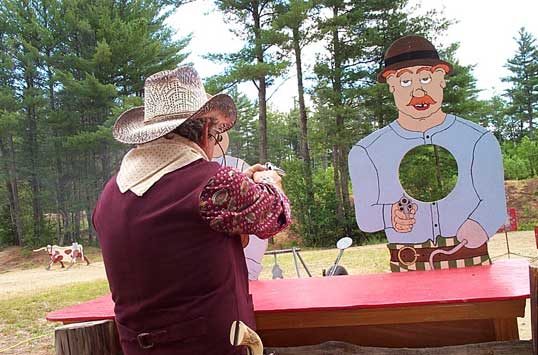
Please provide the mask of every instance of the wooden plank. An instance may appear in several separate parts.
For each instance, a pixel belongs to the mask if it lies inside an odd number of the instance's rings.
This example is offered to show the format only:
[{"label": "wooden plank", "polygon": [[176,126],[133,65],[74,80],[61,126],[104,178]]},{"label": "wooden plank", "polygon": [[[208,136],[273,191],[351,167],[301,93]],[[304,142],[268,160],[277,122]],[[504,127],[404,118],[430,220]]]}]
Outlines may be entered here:
[{"label": "wooden plank", "polygon": [[496,340],[500,341],[504,341],[519,340],[519,336],[517,320],[516,318],[503,318],[499,319],[495,319],[494,321]]},{"label": "wooden plank", "polygon": [[527,260],[498,261],[492,265],[443,270],[403,273],[392,273],[361,275],[352,275],[336,277],[321,277],[294,279],[251,281],[250,290],[253,296],[255,313],[264,313],[292,311],[327,310],[342,310],[372,308],[393,308],[422,305],[461,304],[472,302],[500,301],[504,300],[525,299],[529,297],[529,274]]},{"label": "wooden plank", "polygon": [[320,311],[314,311],[267,313],[256,313],[257,330],[285,329],[327,327],[370,325],[415,323],[422,322],[447,321],[477,319],[494,319],[500,317],[513,319],[524,316],[525,300],[513,300],[511,301],[485,302],[457,304],[431,305],[410,307],[363,309]]},{"label": "wooden plank", "polygon": [[[538,268],[535,263],[529,266],[530,292],[530,296],[531,324],[531,328],[533,347],[533,354],[538,355]],[[538,244],[538,237],[537,242]]]},{"label": "wooden plank", "polygon": [[[425,305],[462,304],[490,301],[521,300],[529,297],[529,279],[528,262],[519,260],[498,261],[493,266],[482,266],[457,269],[407,273],[393,273],[316,278],[252,281],[250,287],[254,302],[255,315],[284,312],[296,312],[320,310],[327,311],[397,308],[410,306]],[[107,295],[97,299],[49,313],[46,318],[51,321],[76,322],[114,318],[114,306],[111,297]]]},{"label": "wooden plank", "polygon": [[116,327],[114,321],[108,320],[97,321],[81,323],[75,323],[55,328],[55,341],[56,355],[71,355],[94,354],[112,354],[110,355],[122,354]]},{"label": "wooden plank", "polygon": [[532,342],[528,341],[519,341],[515,342],[496,342],[477,344],[421,349],[396,349],[365,347],[339,342],[329,342],[314,346],[295,347],[287,348],[267,348],[268,352],[272,351],[277,355],[325,355],[329,354],[350,355],[528,355],[532,354]]},{"label": "wooden plank", "polygon": [[493,321],[489,320],[466,320],[464,321],[442,322],[428,322],[401,324],[373,325],[338,327],[326,327],[302,329],[261,330],[257,328],[257,332],[266,346],[277,347],[311,345],[329,341],[339,341],[362,346],[370,346],[396,348],[415,348],[434,347],[495,341],[496,336]]}]

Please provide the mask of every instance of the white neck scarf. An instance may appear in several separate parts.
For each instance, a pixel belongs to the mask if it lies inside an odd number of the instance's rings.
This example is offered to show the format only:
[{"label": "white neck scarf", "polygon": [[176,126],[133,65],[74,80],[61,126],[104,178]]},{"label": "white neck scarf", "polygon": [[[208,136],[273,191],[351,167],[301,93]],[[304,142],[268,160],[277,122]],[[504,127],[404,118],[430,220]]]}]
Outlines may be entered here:
[{"label": "white neck scarf", "polygon": [[130,190],[138,196],[142,196],[147,191],[164,175],[181,168],[197,160],[202,159],[209,160],[204,151],[195,143],[183,137],[174,134],[169,136],[172,138],[163,137],[151,142],[139,145],[129,151],[123,158],[116,180],[122,194]]}]

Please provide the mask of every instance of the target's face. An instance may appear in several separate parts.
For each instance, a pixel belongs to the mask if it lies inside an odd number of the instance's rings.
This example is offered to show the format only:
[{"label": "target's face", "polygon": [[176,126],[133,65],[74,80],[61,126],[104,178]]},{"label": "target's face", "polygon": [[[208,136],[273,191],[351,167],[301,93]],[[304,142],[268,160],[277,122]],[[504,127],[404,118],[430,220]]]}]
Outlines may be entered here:
[{"label": "target's face", "polygon": [[387,76],[387,83],[389,86],[389,91],[393,94],[396,106],[399,112],[409,117],[416,119],[426,119],[441,109],[443,98],[443,91],[446,86],[445,77],[445,70],[441,67],[417,66],[397,70]]}]

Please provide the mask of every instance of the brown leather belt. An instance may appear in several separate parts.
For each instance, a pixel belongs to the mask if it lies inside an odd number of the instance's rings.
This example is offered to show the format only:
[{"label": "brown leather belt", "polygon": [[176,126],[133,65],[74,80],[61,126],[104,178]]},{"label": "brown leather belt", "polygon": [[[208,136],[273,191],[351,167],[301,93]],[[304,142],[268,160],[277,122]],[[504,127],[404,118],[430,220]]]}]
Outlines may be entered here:
[{"label": "brown leather belt", "polygon": [[[429,262],[429,259],[432,252],[436,250],[441,250],[450,251],[457,246],[430,248],[415,248],[411,246],[405,246],[398,249],[390,249],[391,262],[399,262],[406,265],[410,265],[416,262]],[[477,248],[469,248],[463,247],[452,255],[438,254],[434,257],[434,262],[442,261],[446,261],[470,258],[487,255],[488,253],[487,244],[484,244]]]},{"label": "brown leather belt", "polygon": [[139,332],[123,325],[116,320],[116,323],[121,341],[138,342],[139,347],[145,350],[150,349],[155,347],[155,344],[166,343],[183,340],[192,337],[201,336],[206,334],[207,321],[205,317],[201,317],[166,327],[162,329],[143,332]]}]

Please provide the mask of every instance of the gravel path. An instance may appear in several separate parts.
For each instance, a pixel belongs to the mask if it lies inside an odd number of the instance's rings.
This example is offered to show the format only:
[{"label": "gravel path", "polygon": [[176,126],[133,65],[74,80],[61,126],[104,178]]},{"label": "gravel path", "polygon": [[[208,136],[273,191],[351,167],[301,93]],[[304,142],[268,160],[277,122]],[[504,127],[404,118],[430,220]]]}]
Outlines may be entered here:
[{"label": "gravel path", "polygon": [[75,282],[82,282],[106,279],[106,276],[103,262],[96,262],[87,266],[84,264],[75,265],[69,269],[63,269],[58,265],[54,265],[49,272],[43,268],[13,271],[0,274],[0,299],[4,299],[19,295],[68,284]]}]

